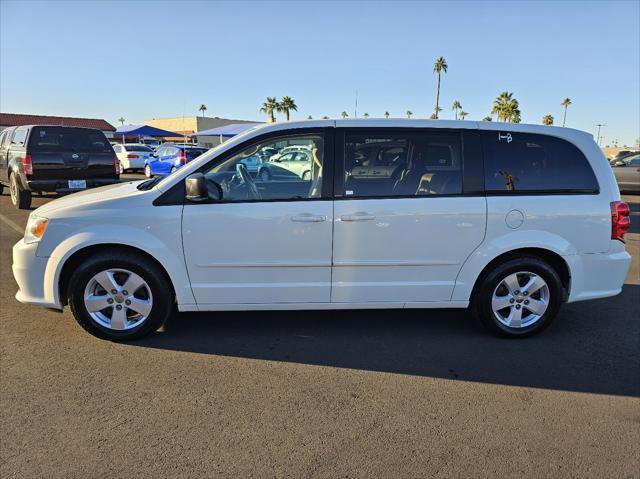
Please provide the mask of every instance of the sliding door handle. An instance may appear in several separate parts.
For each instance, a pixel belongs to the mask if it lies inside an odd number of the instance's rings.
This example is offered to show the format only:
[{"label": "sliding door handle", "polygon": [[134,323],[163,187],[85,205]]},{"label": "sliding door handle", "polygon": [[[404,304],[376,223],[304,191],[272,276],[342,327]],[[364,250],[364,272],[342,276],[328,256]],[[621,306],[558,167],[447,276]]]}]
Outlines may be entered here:
[{"label": "sliding door handle", "polygon": [[345,222],[366,221],[370,221],[375,220],[375,216],[371,214],[363,212],[358,212],[354,214],[341,215],[340,219]]},{"label": "sliding door handle", "polygon": [[327,216],[323,215],[302,214],[296,215],[291,217],[291,221],[296,222],[315,223],[319,222],[323,222],[327,220]]}]

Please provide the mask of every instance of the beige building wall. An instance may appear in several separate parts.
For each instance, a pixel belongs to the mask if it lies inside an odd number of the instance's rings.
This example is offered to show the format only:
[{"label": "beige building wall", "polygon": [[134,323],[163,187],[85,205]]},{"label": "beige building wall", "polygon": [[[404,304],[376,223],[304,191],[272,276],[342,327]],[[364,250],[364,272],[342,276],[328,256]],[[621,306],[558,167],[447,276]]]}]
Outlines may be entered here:
[{"label": "beige building wall", "polygon": [[[190,116],[192,117],[185,117],[165,118],[148,120],[144,122],[147,125],[184,135],[190,135],[196,132],[224,126],[229,124],[248,123],[253,123],[256,121],[228,119],[213,117]],[[220,143],[219,137],[200,137],[196,140],[201,146],[212,147]]]}]

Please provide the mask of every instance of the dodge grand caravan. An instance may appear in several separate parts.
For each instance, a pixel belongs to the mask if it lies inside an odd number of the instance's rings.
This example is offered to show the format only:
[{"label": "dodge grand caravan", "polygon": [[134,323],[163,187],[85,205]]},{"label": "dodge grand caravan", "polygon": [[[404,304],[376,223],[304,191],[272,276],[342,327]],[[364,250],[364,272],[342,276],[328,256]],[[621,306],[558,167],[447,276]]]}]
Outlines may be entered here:
[{"label": "dodge grand caravan", "polygon": [[[20,302],[58,309],[68,305],[81,326],[98,337],[114,340],[137,338],[156,330],[173,311],[384,308],[468,308],[491,332],[510,337],[528,336],[550,325],[562,303],[608,297],[620,293],[631,260],[623,241],[630,222],[628,206],[621,201],[613,172],[590,134],[570,129],[517,124],[416,120],[325,120],[265,125],[225,142],[165,178],[107,186],[61,198],[32,212],[23,238],[14,247],[13,273],[20,288],[16,296]],[[306,178],[253,178],[241,161],[266,148],[277,150],[302,145],[311,153],[311,169]]]}]

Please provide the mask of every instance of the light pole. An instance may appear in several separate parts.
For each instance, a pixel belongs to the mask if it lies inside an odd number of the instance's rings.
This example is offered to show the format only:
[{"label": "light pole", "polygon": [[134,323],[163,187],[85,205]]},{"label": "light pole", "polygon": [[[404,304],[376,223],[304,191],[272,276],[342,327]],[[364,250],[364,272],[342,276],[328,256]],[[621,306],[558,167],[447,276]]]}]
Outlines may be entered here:
[{"label": "light pole", "polygon": [[601,136],[600,135],[601,127],[606,126],[606,124],[595,124],[597,125],[594,125],[598,127],[597,134],[597,143],[599,147],[600,145]]}]

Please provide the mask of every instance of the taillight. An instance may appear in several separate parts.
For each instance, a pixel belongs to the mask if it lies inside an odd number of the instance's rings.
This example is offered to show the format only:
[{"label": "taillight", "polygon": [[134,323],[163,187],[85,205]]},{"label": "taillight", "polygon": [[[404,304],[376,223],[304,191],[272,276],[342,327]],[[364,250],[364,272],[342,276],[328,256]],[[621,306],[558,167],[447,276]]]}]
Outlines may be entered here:
[{"label": "taillight", "polygon": [[130,159],[135,158],[139,158],[139,156],[134,154],[128,154],[127,157],[128,158]]},{"label": "taillight", "polygon": [[114,168],[116,176],[121,174],[121,172],[120,162],[117,156],[114,156],[113,159]]},{"label": "taillight", "polygon": [[26,175],[33,175],[33,166],[32,159],[31,155],[27,154],[22,159],[23,170]]},{"label": "taillight", "polygon": [[187,164],[187,159],[186,154],[184,150],[180,150],[179,157],[180,163],[183,165]]},{"label": "taillight", "polygon": [[630,219],[630,210],[627,203],[620,201],[610,202],[612,223],[611,235],[611,239],[618,240],[625,243],[624,235],[629,230],[631,222]]}]

